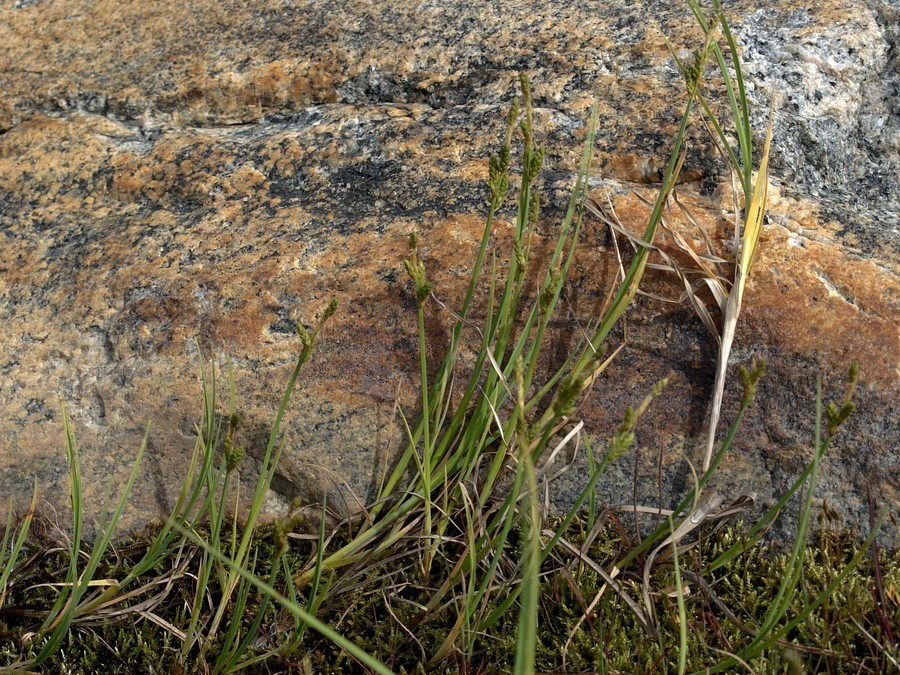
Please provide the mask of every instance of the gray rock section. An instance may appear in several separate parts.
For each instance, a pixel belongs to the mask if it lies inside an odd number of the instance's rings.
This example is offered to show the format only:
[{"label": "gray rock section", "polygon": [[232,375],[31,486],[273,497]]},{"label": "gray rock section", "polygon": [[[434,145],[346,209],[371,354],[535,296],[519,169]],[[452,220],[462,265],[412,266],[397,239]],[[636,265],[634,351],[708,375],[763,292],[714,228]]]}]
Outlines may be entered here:
[{"label": "gray rock section", "polygon": [[833,14],[833,20],[809,29],[817,10],[780,5],[760,8],[738,22],[746,73],[750,79],[749,96],[759,110],[766,106],[771,91],[776,93],[775,136],[777,140],[773,169],[788,188],[821,203],[823,217],[837,222],[835,235],[849,248],[863,255],[888,258],[896,264],[900,235],[900,63],[900,14],[895,4],[872,2],[846,5]]}]

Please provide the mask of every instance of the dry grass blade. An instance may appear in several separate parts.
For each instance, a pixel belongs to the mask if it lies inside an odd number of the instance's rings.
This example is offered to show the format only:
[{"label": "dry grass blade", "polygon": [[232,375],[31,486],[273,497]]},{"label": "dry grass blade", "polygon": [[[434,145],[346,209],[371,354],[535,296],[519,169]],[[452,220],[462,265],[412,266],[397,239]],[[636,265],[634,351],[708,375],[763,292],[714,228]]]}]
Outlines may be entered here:
[{"label": "dry grass blade", "polygon": [[851,616],[850,619],[852,622],[871,645],[889,661],[893,667],[900,671],[900,661],[896,656],[891,654],[889,650],[876,638],[859,623],[856,618]]},{"label": "dry grass blade", "polygon": [[[608,215],[605,209],[593,195],[589,195],[585,204],[587,209],[610,227],[613,232],[624,236],[632,245],[633,249],[645,249],[649,251],[661,252],[657,246],[632,233],[622,224],[615,211],[611,210],[612,216]],[[620,260],[620,271],[624,277],[624,270],[621,266]],[[643,203],[648,203],[646,200],[642,199]]]},{"label": "dry grass blade", "polygon": [[696,313],[718,345],[722,345],[718,326],[703,300],[699,295],[699,290],[705,286],[710,292],[723,315],[727,298],[727,291],[724,280],[711,265],[718,265],[726,261],[713,254],[711,243],[705,232],[673,194],[674,199],[686,217],[694,223],[702,233],[707,246],[707,254],[700,255],[694,249],[666,219],[662,219],[663,229],[672,239],[680,250],[689,255],[703,276],[691,283],[686,271],[667,255],[661,252],[670,265],[670,269],[678,275],[685,289],[678,301],[689,300]]},{"label": "dry grass blade", "polygon": [[715,254],[710,240],[705,231],[677,197],[677,193],[673,192],[673,200],[681,212],[702,235],[707,248],[706,254],[698,254],[694,249],[681,235],[675,228],[671,227],[667,219],[662,220],[663,229],[673,240],[680,249],[690,256],[704,276],[712,284],[717,286],[723,297],[727,292],[724,279],[719,276],[715,268],[711,266],[727,262]]},{"label": "dry grass blade", "polygon": [[557,456],[584,427],[584,422],[580,420],[576,424],[556,446],[550,453],[541,468],[536,474],[537,482],[541,482],[546,478],[550,468]]},{"label": "dry grass blade", "polygon": [[746,284],[755,255],[764,219],[768,184],[768,163],[772,137],[773,99],[765,144],[757,179],[746,215],[741,240],[738,263],[736,266],[734,283],[728,296],[722,321],[721,341],[718,355],[707,443],[702,468],[704,473],[709,469],[712,459],[717,427],[721,411],[727,367]]},{"label": "dry grass blade", "polygon": [[[702,276],[695,281],[691,281],[688,270],[681,266],[662,248],[654,246],[647,246],[663,259],[664,263],[648,263],[647,267],[675,273],[682,282],[685,290],[677,300],[644,291],[638,291],[643,295],[665,302],[680,303],[687,298],[704,325],[720,346],[721,342],[718,325],[699,294],[700,289],[704,287],[708,288],[722,314],[724,314],[728,292],[724,280],[713,267],[725,261],[714,254],[708,237],[679,201],[673,190],[672,197],[684,213],[701,231],[707,246],[707,253],[699,254],[678,232],[664,216],[659,220],[663,229],[671,238],[677,247],[691,258]],[[588,209],[607,223],[613,232],[623,235],[631,244],[633,248],[647,245],[628,231],[614,214],[611,218],[595,199],[591,198],[587,205]],[[646,206],[652,206],[642,195],[634,193]]]},{"label": "dry grass blade", "polygon": [[[604,580],[604,584],[598,592],[590,607],[594,607],[605,592],[607,587],[611,588],[628,606],[648,633],[652,635],[656,632],[653,623],[639,603],[632,598],[616,578],[621,570],[614,566],[612,573],[608,572],[600,565],[580,549],[569,542],[564,538],[559,538],[558,543],[561,547],[586,564]],[[551,536],[555,533],[551,531],[545,531],[544,535]]]},{"label": "dry grass blade", "polygon": [[[682,539],[704,523],[710,515],[718,508],[722,501],[720,496],[715,495],[700,506],[696,508],[675,528],[673,532],[654,549],[648,556],[644,564],[642,592],[647,616],[652,623],[654,621],[655,611],[650,592],[650,577],[654,561],[665,548],[672,545],[677,547]],[[685,550],[690,546],[686,546],[681,550]]]}]

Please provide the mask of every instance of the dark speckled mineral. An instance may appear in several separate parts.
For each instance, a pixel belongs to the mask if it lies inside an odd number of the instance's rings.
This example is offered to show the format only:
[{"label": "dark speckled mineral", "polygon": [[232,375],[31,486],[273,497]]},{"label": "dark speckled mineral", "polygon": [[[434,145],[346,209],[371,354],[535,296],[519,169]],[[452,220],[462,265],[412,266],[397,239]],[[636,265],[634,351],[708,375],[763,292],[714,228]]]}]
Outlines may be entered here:
[{"label": "dark speckled mineral", "polygon": [[[672,2],[281,2],[276,0],[172,2],[7,2],[0,7],[0,265],[0,491],[23,509],[36,476],[43,510],[64,515],[68,494],[60,403],[64,399],[82,450],[87,509],[96,518],[123,487],[146,426],[151,425],[149,450],[124,525],[135,528],[171,507],[180,486],[200,412],[198,345],[232,357],[251,477],[299,346],[292,322],[313,321],[335,295],[342,307],[324,332],[289,410],[284,457],[268,508],[273,514],[295,497],[354,506],[395,448],[394,400],[415,412],[415,314],[402,266],[409,231],[419,230],[438,297],[457,304],[483,227],[488,153],[496,151],[518,72],[527,71],[534,85],[538,139],[546,148],[541,232],[549,238],[567,203],[594,91],[601,106],[594,181],[597,196],[610,195],[625,226],[639,232],[648,213],[634,192],[650,196],[668,154],[685,97],[660,30],[685,54],[701,41],[688,13]],[[765,356],[770,368],[717,488],[728,499],[751,493],[762,506],[786,489],[810,456],[816,375],[824,375],[827,396],[838,399],[850,360],[861,364],[859,408],[825,460],[817,493],[862,531],[867,527],[866,488],[878,507],[895,508],[900,494],[898,278],[900,210],[900,56],[897,3],[827,0],[818,4],[749,0],[727,4],[743,53],[760,138],[772,89],[777,97],[770,217],[747,294],[733,357],[735,365]],[[579,411],[599,445],[654,380],[671,373],[671,387],[641,425],[636,449],[604,480],[602,497],[612,503],[673,503],[690,476],[685,459],[698,464],[715,360],[714,344],[690,308],[641,297],[627,317],[625,348]],[[616,268],[607,232],[589,221],[553,338],[563,351],[601,304]],[[680,199],[723,247],[730,203],[722,169],[700,124],[692,126]],[[587,478],[577,462],[550,490],[554,504],[565,505]],[[440,355],[452,319],[431,304],[429,349]],[[677,297],[676,281],[659,272],[646,277],[647,291]],[[512,215],[508,209],[495,227],[501,261]],[[734,374],[726,393],[726,423],[740,395]],[[888,530],[883,541],[896,547],[896,532]]]}]

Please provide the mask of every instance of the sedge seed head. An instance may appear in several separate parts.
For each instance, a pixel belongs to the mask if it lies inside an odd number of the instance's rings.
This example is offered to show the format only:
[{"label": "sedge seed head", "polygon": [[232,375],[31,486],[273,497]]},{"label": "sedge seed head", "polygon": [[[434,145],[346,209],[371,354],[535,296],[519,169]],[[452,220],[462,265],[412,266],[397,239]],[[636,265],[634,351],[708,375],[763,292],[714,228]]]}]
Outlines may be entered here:
[{"label": "sedge seed head", "polygon": [[826,408],[826,413],[827,427],[829,436],[833,436],[837,430],[856,410],[856,406],[852,402],[848,402],[842,405],[839,410],[833,402],[829,402]]},{"label": "sedge seed head", "polygon": [[513,244],[514,257],[520,274],[524,273],[527,266],[527,255],[520,241],[516,239]]},{"label": "sedge seed head", "polygon": [[743,366],[739,367],[740,376],[743,388],[743,401],[747,403],[754,398],[757,390],[758,384],[765,372],[766,366],[766,360],[761,360],[752,364],[749,371]]},{"label": "sedge seed head", "polygon": [[244,449],[238,446],[234,443],[233,434],[229,433],[223,440],[223,453],[227,469],[230,473],[238,466],[244,455]]},{"label": "sedge seed head", "polygon": [[655,398],[659,396],[664,390],[667,386],[670,378],[666,377],[657,382],[652,388],[650,392],[650,397]]},{"label": "sedge seed head", "polygon": [[231,453],[226,459],[227,467],[229,471],[233,471],[240,463],[244,455],[244,451],[243,447],[235,445]]},{"label": "sedge seed head", "polygon": [[611,439],[609,450],[609,457],[610,461],[616,460],[624,454],[630,448],[634,441],[635,437],[633,432],[629,430],[621,429]]},{"label": "sedge seed head", "polygon": [[519,114],[519,99],[516,94],[513,98],[509,111],[507,119],[507,137],[505,146],[508,156],[509,150],[509,146],[511,133]]},{"label": "sedge seed head", "polygon": [[845,391],[844,400],[844,405],[850,404],[858,380],[859,372],[859,368],[858,363],[854,361],[851,364],[848,374],[847,386]]},{"label": "sedge seed head", "polygon": [[533,145],[533,131],[531,126],[527,118],[523,118],[518,125],[523,136],[526,148],[530,149]]},{"label": "sedge seed head", "polygon": [[574,412],[576,400],[583,390],[583,384],[581,378],[574,373],[565,378],[561,383],[554,402],[554,412],[559,416],[567,416]]},{"label": "sedge seed head", "polygon": [[542,167],[544,156],[543,148],[537,148],[535,152],[531,156],[528,169],[529,175],[532,179],[538,175]]},{"label": "sedge seed head", "polygon": [[335,314],[337,310],[338,306],[338,300],[335,296],[330,302],[324,313],[323,322]]},{"label": "sedge seed head", "polygon": [[284,519],[277,519],[274,524],[274,542],[275,544],[274,559],[277,559],[281,557],[287,549],[288,545],[288,537],[289,525]]},{"label": "sedge seed head", "polygon": [[539,308],[542,314],[546,315],[555,296],[559,286],[561,273],[558,264],[550,272],[550,277],[547,283],[543,288],[540,295],[539,304]]},{"label": "sedge seed head", "polygon": [[304,348],[308,348],[312,346],[312,339],[309,333],[299,322],[295,322],[299,337]]},{"label": "sedge seed head", "polygon": [[530,82],[525,72],[521,72],[519,77],[520,81],[520,86],[523,93],[523,97],[528,101],[531,97]]},{"label": "sedge seed head", "polygon": [[416,292],[417,300],[420,306],[424,305],[424,304],[431,292],[432,286],[429,282],[423,280],[422,284],[416,286]]},{"label": "sedge seed head", "polygon": [[529,222],[532,226],[536,224],[538,220],[540,209],[540,199],[538,194],[534,193],[532,196],[529,212]]}]

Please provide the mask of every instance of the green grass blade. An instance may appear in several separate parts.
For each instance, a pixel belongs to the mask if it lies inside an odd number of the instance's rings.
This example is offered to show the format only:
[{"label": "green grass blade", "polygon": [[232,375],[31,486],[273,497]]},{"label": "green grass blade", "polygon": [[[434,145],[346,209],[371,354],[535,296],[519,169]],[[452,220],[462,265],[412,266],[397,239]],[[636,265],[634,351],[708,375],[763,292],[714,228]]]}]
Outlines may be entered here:
[{"label": "green grass blade", "polygon": [[516,368],[517,392],[518,452],[520,465],[524,474],[525,480],[527,516],[523,536],[525,543],[523,554],[525,559],[523,568],[522,587],[514,670],[515,675],[533,675],[538,629],[538,602],[540,586],[539,580],[541,563],[541,516],[538,502],[537,489],[534,466],[529,445],[529,433],[524,413],[525,392],[524,387],[524,378],[521,359]]},{"label": "green grass blade", "polygon": [[17,561],[27,539],[37,503],[37,481],[35,480],[32,500],[28,512],[18,526],[19,532],[7,556],[6,552],[9,538],[13,530],[12,521],[12,499],[8,511],[8,517],[3,539],[0,549],[0,566],[2,566],[2,573],[0,573],[0,610],[4,606],[9,578],[16,566]]},{"label": "green grass blade", "polygon": [[228,567],[236,574],[289,611],[323,636],[347,652],[365,666],[382,675],[394,675],[391,670],[351,641],[311,615],[302,607],[292,602],[272,587],[243,569],[232,560],[215,550],[191,531],[173,523],[173,526],[218,562]]},{"label": "green grass blade", "polygon": [[688,641],[687,628],[687,616],[684,598],[684,591],[678,553],[678,541],[675,535],[676,529],[671,515],[668,519],[672,540],[673,564],[674,568],[677,599],[679,634],[678,661],[678,674],[682,675],[686,672],[687,664]]}]

